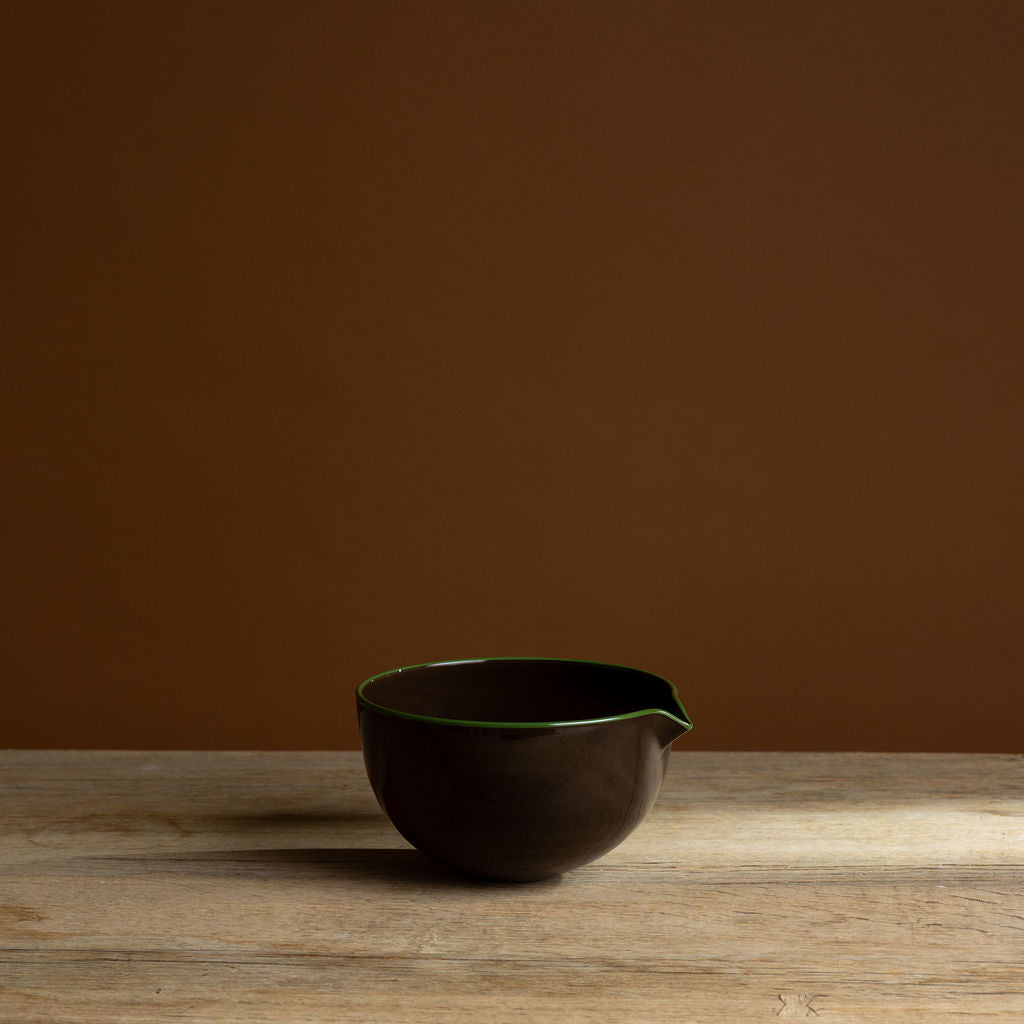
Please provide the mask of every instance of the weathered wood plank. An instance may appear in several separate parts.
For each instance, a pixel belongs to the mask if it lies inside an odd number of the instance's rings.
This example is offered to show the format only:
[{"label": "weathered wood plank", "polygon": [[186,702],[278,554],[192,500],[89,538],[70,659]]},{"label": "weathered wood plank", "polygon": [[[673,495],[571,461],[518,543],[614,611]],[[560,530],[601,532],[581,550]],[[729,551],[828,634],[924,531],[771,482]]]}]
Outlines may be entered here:
[{"label": "weathered wood plank", "polygon": [[0,754],[0,1019],[6,1021],[457,1021],[528,1013],[538,1021],[743,1021],[800,1015],[838,1021],[925,1020],[1019,1021],[1024,1018],[1024,757],[999,755],[676,754],[657,809],[636,834],[602,861],[556,880],[529,886],[487,884],[455,875],[408,848],[380,813],[365,781],[359,754],[46,752]]}]

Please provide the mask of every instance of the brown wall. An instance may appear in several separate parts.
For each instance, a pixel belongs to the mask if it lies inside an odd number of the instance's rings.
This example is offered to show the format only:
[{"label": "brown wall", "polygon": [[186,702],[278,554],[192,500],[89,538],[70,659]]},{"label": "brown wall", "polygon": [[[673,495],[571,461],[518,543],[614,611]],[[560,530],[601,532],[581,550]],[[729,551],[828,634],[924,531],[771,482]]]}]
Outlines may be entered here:
[{"label": "brown wall", "polygon": [[675,679],[697,724],[690,748],[1022,749],[1024,425],[1023,3],[487,2],[6,3],[2,16],[4,372],[3,746],[355,747],[352,689],[368,673],[419,661],[494,653],[581,657],[641,665]]}]

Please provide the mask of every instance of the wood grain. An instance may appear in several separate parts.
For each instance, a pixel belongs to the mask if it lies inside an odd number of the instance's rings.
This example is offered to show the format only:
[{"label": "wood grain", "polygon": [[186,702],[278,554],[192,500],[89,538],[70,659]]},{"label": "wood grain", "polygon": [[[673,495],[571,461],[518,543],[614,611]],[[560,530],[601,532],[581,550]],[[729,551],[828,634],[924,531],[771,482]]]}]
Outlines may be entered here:
[{"label": "wood grain", "polygon": [[527,886],[486,884],[459,877],[409,849],[376,807],[357,753],[175,753],[9,751],[0,758],[0,1021],[15,1022],[454,1022],[529,1017],[535,1022],[765,1021],[785,1016],[834,1021],[1024,1020],[1024,757],[1009,755],[674,753],[664,792],[650,817],[627,842],[597,863],[545,883]]}]

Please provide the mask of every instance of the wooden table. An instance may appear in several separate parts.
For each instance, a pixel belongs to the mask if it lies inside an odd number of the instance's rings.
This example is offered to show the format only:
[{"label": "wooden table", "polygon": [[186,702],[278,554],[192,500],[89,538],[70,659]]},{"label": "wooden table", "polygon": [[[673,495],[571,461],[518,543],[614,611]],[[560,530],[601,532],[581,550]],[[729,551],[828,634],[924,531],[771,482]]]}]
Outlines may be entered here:
[{"label": "wooden table", "polygon": [[740,1022],[799,1016],[828,1021],[1024,1021],[1024,756],[676,753],[659,803],[640,830],[603,860],[560,878],[528,886],[486,884],[457,876],[408,848],[377,809],[357,753],[0,752],[0,1022],[381,1022]]}]

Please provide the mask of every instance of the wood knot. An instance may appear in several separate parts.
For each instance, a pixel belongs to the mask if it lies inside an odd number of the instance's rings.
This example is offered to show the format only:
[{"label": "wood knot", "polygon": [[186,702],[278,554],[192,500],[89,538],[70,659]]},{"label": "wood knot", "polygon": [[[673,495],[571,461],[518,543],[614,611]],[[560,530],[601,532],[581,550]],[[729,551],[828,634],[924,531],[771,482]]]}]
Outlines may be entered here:
[{"label": "wood knot", "polygon": [[818,1017],[820,1012],[812,1006],[816,999],[821,998],[819,994],[795,993],[779,993],[778,998],[781,1004],[775,1015],[782,1017]]}]

